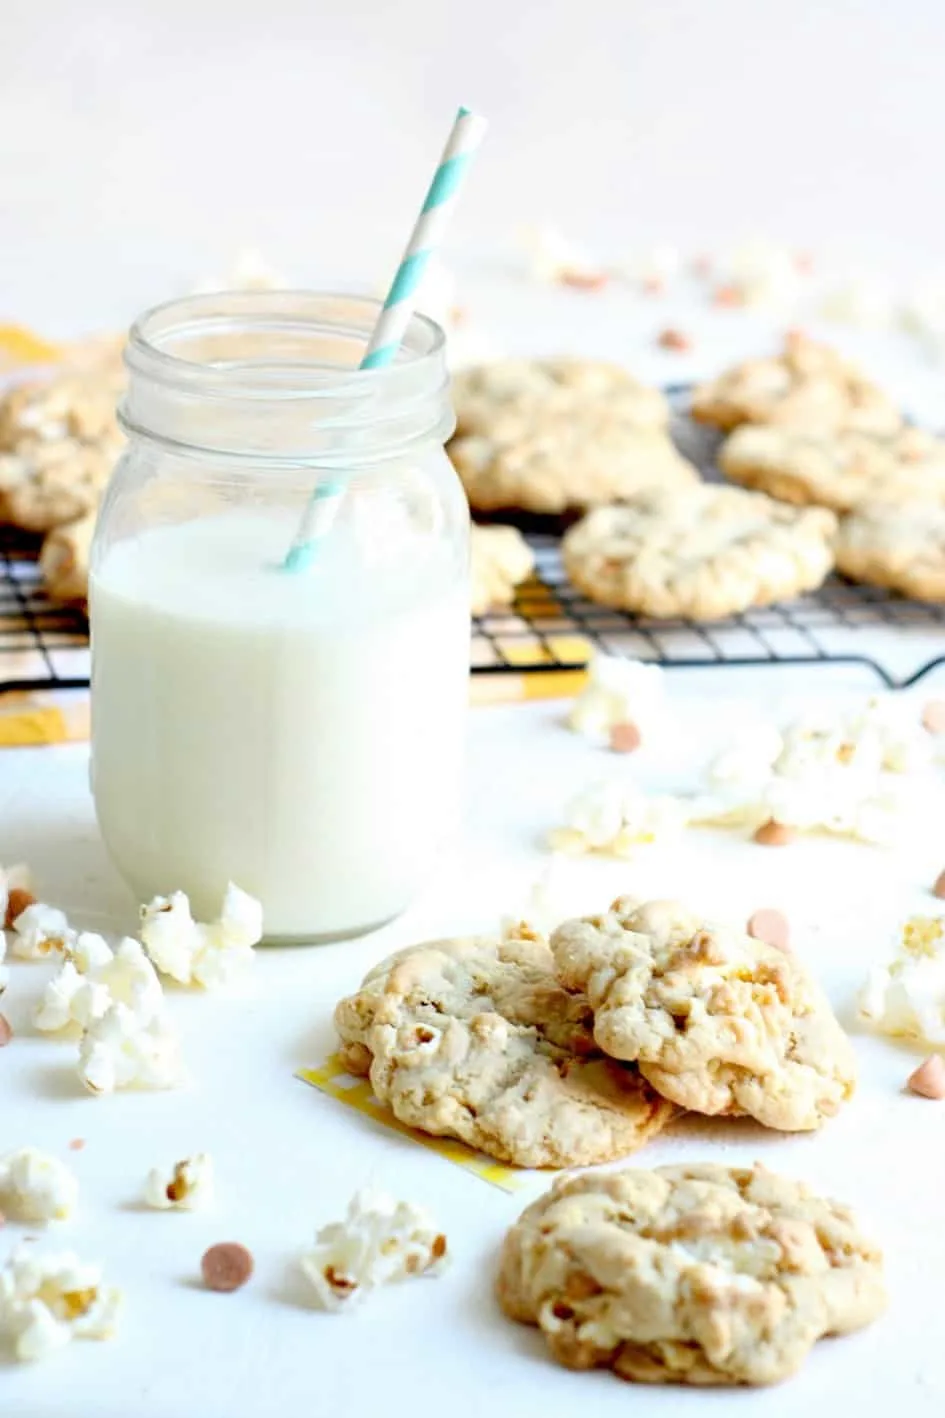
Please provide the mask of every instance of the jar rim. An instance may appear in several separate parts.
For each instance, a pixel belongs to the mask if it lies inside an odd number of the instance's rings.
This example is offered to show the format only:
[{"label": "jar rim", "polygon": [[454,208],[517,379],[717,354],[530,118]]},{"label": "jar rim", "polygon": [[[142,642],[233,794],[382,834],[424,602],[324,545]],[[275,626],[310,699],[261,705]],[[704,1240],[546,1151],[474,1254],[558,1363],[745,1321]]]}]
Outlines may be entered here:
[{"label": "jar rim", "polygon": [[[291,396],[291,379],[285,385],[273,379],[274,366],[269,366],[269,378],[258,382],[251,377],[251,369],[259,376],[259,367],[195,359],[165,347],[168,342],[216,332],[222,334],[275,322],[274,328],[321,326],[351,340],[361,336],[365,346],[383,306],[383,299],[361,293],[300,288],[282,288],[274,290],[225,290],[180,297],[153,306],[136,318],[130,328],[124,358],[129,370],[169,384],[196,386],[209,393],[213,385],[244,398]],[[424,363],[436,364],[445,357],[445,333],[435,321],[420,312],[413,312],[394,362],[366,371],[351,363],[290,366],[299,381],[294,390],[301,398],[330,397],[338,392],[340,384],[353,393],[353,385],[377,384],[391,371],[421,373]],[[349,314],[345,320],[331,320],[331,313],[345,307]],[[353,323],[352,314],[363,317]],[[301,377],[304,367],[309,377]]]}]

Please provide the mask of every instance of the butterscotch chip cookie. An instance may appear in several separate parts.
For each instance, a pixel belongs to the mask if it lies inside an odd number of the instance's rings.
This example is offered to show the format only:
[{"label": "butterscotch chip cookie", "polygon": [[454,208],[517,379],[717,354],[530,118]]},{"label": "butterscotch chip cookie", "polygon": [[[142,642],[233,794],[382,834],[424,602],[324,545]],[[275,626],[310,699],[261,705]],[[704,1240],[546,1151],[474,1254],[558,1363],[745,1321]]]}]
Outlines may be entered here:
[{"label": "butterscotch chip cookie", "polygon": [[97,518],[94,510],[78,521],[53,529],[44,539],[39,560],[40,570],[47,593],[51,599],[65,603],[83,602],[87,599],[90,549]]},{"label": "butterscotch chip cookie", "polygon": [[710,1115],[749,1115],[769,1127],[786,1131],[813,1130],[835,1113],[854,1091],[856,1072],[853,1050],[823,993],[796,958],[741,931],[709,925],[677,903],[658,900],[644,904],[624,896],[604,916],[567,921],[552,934],[551,945],[559,978],[567,988],[584,992],[594,1013],[594,1040],[609,1056],[637,1063],[643,1076],[664,1096],[693,1111]]},{"label": "butterscotch chip cookie", "polygon": [[632,612],[658,617],[686,616],[698,620],[710,620],[791,597],[820,586],[834,564],[831,543],[837,524],[835,515],[825,508],[792,508],[760,493],[701,484],[690,487],[644,492],[625,505],[595,509],[565,535],[562,548],[565,568],[572,582],[592,600]]},{"label": "butterscotch chip cookie", "polygon": [[850,429],[882,434],[896,430],[903,420],[891,399],[851,363],[830,348],[799,334],[788,335],[781,355],[747,360],[694,390],[691,408],[693,418],[728,431],[743,423],[795,425],[808,431]]},{"label": "butterscotch chip cookie", "polygon": [[556,1361],[572,1369],[611,1368],[619,1377],[638,1382],[704,1385],[777,1383],[797,1371],[818,1338],[852,1332],[872,1322],[886,1307],[881,1253],[861,1232],[851,1210],[763,1167],[731,1168],[707,1164],[600,1172],[559,1179],[547,1194],[527,1208],[505,1239],[497,1285],[499,1304],[512,1319],[539,1326]]},{"label": "butterscotch chip cookie", "polygon": [[453,384],[458,427],[448,451],[463,482],[472,508],[479,511],[514,510],[553,515],[615,501],[650,485],[684,486],[699,480],[697,471],[675,449],[667,434],[668,406],[660,391],[643,386],[619,366],[580,360],[508,360],[459,372]]},{"label": "butterscotch chip cookie", "polygon": [[513,603],[516,588],[531,575],[535,563],[534,554],[520,532],[515,527],[497,526],[484,527],[474,526],[471,530],[471,607],[473,615],[481,615],[491,608],[507,607]]},{"label": "butterscotch chip cookie", "polygon": [[124,380],[110,343],[85,354],[83,366],[73,363],[48,379],[17,385],[0,395],[0,520],[32,532],[44,532],[78,519],[95,507],[123,444],[114,409]]},{"label": "butterscotch chip cookie", "polygon": [[904,506],[879,502],[865,505],[842,520],[836,542],[837,569],[852,580],[885,587],[914,598],[932,602],[945,601],[945,507],[929,503],[917,503]]},{"label": "butterscotch chip cookie", "polygon": [[945,504],[945,441],[917,428],[905,428],[884,436],[851,431],[823,434],[782,427],[742,426],[729,435],[719,454],[719,466],[734,481],[795,505],[817,504],[842,513],[869,501],[881,500],[903,502],[929,500]]},{"label": "butterscotch chip cookie", "polygon": [[403,1122],[431,1134],[456,1138],[505,1162],[528,1167],[565,1167],[606,1161],[635,1151],[669,1121],[675,1110],[646,1084],[635,1067],[608,1059],[593,1042],[587,1000],[562,988],[555,978],[548,944],[541,939],[478,937],[430,943],[402,952],[372,970],[359,991],[339,1004],[334,1020],[344,1043],[343,1057],[359,1073],[367,1066],[374,1093]]}]

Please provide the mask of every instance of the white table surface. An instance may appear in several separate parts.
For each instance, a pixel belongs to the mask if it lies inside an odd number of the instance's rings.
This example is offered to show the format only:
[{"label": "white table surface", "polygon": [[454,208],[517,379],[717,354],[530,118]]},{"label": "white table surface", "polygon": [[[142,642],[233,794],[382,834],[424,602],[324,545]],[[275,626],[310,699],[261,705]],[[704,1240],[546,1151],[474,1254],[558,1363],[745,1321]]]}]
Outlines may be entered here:
[{"label": "white table surface", "polygon": [[[120,1332],[109,1344],[79,1343],[35,1368],[0,1360],[0,1413],[16,1418],[295,1418],[364,1411],[409,1418],[434,1404],[461,1418],[496,1409],[561,1418],[591,1404],[596,1414],[731,1413],[733,1404],[761,1415],[826,1414],[854,1405],[864,1418],[898,1409],[914,1418],[940,1418],[945,1395],[940,1279],[945,1270],[945,1107],[901,1093],[917,1055],[892,1043],[856,1034],[862,1081],[856,1099],[817,1136],[780,1136],[745,1122],[683,1121],[638,1157],[641,1166],[682,1160],[765,1161],[855,1205],[887,1251],[891,1305],[871,1331],[819,1345],[800,1376],[781,1388],[750,1393],[630,1389],[607,1373],[570,1374],[548,1360],[538,1334],[505,1321],[491,1297],[496,1251],[504,1230],[548,1178],[528,1173],[512,1196],[294,1079],[294,1069],[321,1061],[332,1048],[331,1008],[376,958],[414,939],[492,925],[501,911],[517,908],[546,857],[539,843],[570,793],[605,770],[632,772],[648,783],[679,781],[688,760],[733,723],[731,695],[758,711],[808,693],[860,694],[874,687],[868,677],[829,671],[673,672],[673,726],[663,746],[619,762],[565,730],[558,702],[473,710],[470,722],[470,772],[465,840],[429,895],[400,922],[368,939],[336,946],[260,951],[252,990],[237,996],[173,995],[191,1080],[182,1091],[94,1098],[83,1093],[73,1073],[74,1047],[34,1035],[28,1017],[50,966],[15,962],[3,1006],[18,1034],[0,1057],[0,1150],[30,1144],[64,1156],[81,1180],[81,1211],[40,1240],[101,1262],[128,1297]],[[913,823],[894,851],[820,840],[773,852],[721,833],[689,832],[678,845],[646,849],[630,864],[586,859],[566,866],[553,885],[563,910],[602,909],[619,890],[682,895],[698,907],[739,920],[760,905],[781,906],[793,920],[797,950],[822,977],[844,1021],[868,962],[886,954],[894,925],[906,912],[933,906],[926,887],[945,863],[945,842],[938,823]],[[0,861],[28,860],[45,898],[66,908],[76,924],[107,930],[134,928],[134,905],[105,858],[86,785],[86,751],[73,747],[4,752],[0,758]],[[368,1182],[431,1207],[448,1236],[454,1264],[440,1280],[414,1280],[374,1295],[357,1313],[327,1316],[311,1309],[293,1262],[319,1225],[341,1215],[352,1192]],[[218,1169],[218,1203],[205,1214],[152,1213],[136,1201],[147,1170],[199,1149],[211,1151]],[[258,1262],[254,1282],[233,1296],[206,1293],[199,1284],[199,1257],[209,1244],[229,1238],[248,1244]],[[9,1225],[0,1236],[0,1259],[23,1233]],[[87,1140],[81,1153],[66,1150],[76,1136]]]}]

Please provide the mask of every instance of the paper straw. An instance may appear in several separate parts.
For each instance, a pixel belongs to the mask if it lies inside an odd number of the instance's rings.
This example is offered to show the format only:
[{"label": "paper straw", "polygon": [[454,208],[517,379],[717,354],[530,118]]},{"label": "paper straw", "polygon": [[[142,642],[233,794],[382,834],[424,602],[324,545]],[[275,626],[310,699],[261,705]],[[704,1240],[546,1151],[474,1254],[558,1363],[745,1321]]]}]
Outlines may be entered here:
[{"label": "paper straw", "polygon": [[[485,133],[486,121],[466,108],[460,107],[436,170],[359,368],[365,369],[379,368],[393,362],[415,309],[417,294],[430,259],[439,249],[469,167]],[[284,569],[297,572],[312,564],[319,545],[334,523],[344,492],[343,480],[331,477],[316,486],[304,512],[299,529],[284,562]]]}]

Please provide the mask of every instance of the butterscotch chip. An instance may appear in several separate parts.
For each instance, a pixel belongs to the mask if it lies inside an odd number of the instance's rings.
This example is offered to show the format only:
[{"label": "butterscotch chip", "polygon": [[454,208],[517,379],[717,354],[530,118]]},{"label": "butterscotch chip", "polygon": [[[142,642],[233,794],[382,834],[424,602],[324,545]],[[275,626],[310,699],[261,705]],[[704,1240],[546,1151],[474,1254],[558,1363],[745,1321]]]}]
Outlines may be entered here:
[{"label": "butterscotch chip", "polygon": [[940,1054],[933,1054],[926,1059],[910,1076],[907,1082],[908,1089],[919,1096],[934,1100],[945,1100],[945,1061]]},{"label": "butterscotch chip", "polygon": [[4,926],[8,929],[12,928],[19,915],[30,906],[36,903],[36,897],[26,889],[16,887],[10,890],[8,898]]},{"label": "butterscotch chip", "polygon": [[80,1151],[84,1149],[86,1145],[85,1139],[81,1138],[73,1138],[68,1144],[69,1150],[76,1151]]},{"label": "butterscotch chip", "polygon": [[792,827],[770,820],[757,828],[754,834],[754,841],[762,845],[773,846],[785,846],[795,842],[798,833]]},{"label": "butterscotch chip", "polygon": [[563,286],[583,291],[594,292],[604,289],[609,281],[609,274],[603,271],[591,272],[572,269],[564,269],[558,277],[558,282]]},{"label": "butterscotch chip", "polygon": [[14,1035],[13,1029],[6,1017],[0,1013],[0,1049],[10,1043]]},{"label": "butterscotch chip", "polygon": [[254,1262],[251,1254],[241,1243],[215,1243],[202,1256],[201,1269],[204,1281],[209,1289],[222,1293],[229,1293],[245,1285],[253,1274]]},{"label": "butterscotch chip", "polygon": [[782,912],[771,908],[763,908],[754,912],[749,918],[747,924],[747,934],[753,938],[762,941],[775,948],[785,951],[789,950],[790,927],[787,919]]},{"label": "butterscotch chip", "polygon": [[630,753],[635,751],[641,746],[642,736],[637,724],[629,720],[613,725],[610,730],[609,737],[610,748],[615,752]]},{"label": "butterscotch chip", "polygon": [[921,721],[926,730],[934,735],[945,734],[945,700],[933,699],[926,702],[922,710]]},{"label": "butterscotch chip", "polygon": [[680,330],[672,328],[666,328],[658,335],[657,344],[662,348],[673,351],[684,352],[689,351],[692,347],[692,341],[690,337]]},{"label": "butterscotch chip", "polygon": [[938,876],[933,884],[931,889],[934,896],[939,899],[945,899],[945,869]]}]

